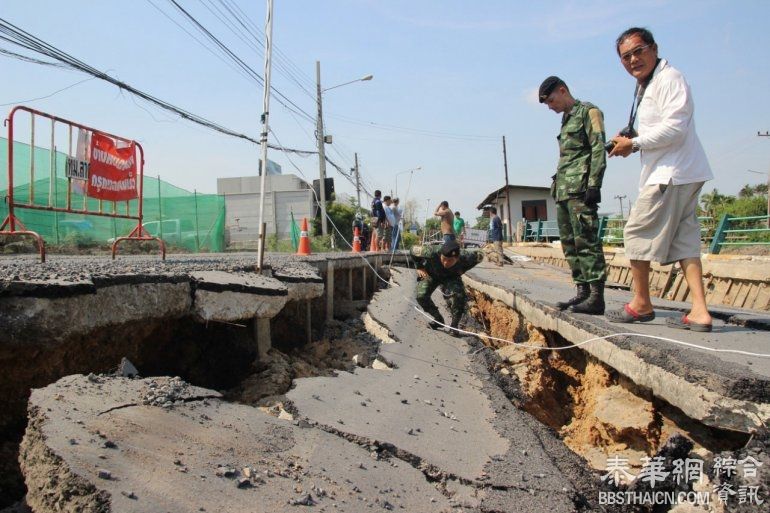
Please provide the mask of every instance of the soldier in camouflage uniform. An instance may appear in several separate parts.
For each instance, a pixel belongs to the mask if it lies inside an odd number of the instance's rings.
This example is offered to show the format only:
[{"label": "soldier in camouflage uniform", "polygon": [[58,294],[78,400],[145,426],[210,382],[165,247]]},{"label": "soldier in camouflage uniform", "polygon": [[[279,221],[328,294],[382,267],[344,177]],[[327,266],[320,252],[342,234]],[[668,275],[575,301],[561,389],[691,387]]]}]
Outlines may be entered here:
[{"label": "soldier in camouflage uniform", "polygon": [[577,296],[556,304],[562,310],[569,308],[574,312],[601,315],[605,308],[603,293],[606,276],[606,268],[601,240],[598,235],[598,204],[601,200],[600,190],[606,166],[605,144],[605,133],[602,112],[592,104],[574,99],[563,80],[551,75],[540,85],[539,100],[555,112],[563,114],[559,140],[560,158],[552,186],[552,194],[557,203],[557,218],[562,248],[577,287]]},{"label": "soldier in camouflage uniform", "polygon": [[[416,297],[418,304],[435,319],[428,324],[433,329],[438,329],[439,323],[444,324],[444,319],[430,296],[439,285],[445,297],[452,316],[450,326],[456,329],[465,310],[467,299],[465,289],[460,276],[484,259],[482,253],[477,251],[461,250],[458,242],[453,240],[445,243],[441,246],[414,246],[411,250],[412,259],[417,270],[418,278]],[[450,329],[451,334],[456,336],[460,333]]]}]

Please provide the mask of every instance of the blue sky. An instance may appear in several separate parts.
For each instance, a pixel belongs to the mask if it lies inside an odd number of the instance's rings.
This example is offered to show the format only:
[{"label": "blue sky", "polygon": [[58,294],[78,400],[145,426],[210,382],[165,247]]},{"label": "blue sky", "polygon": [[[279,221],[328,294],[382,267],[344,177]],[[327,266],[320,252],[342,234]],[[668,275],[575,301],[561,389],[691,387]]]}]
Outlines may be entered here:
[{"label": "blue sky", "polygon": [[[735,194],[743,185],[763,182],[770,167],[770,139],[755,136],[770,129],[770,104],[764,96],[770,88],[768,60],[770,1],[659,1],[637,2],[573,1],[457,1],[275,0],[274,41],[282,64],[273,68],[273,86],[314,117],[315,60],[321,61],[323,88],[372,73],[375,79],[330,90],[323,96],[326,131],[335,137],[326,154],[346,169],[352,167],[354,151],[359,154],[363,179],[368,189],[396,190],[395,174],[416,167],[407,197],[417,200],[423,218],[428,199],[431,209],[444,198],[467,218],[477,217],[476,204],[503,183],[502,136],[506,135],[510,184],[547,186],[556,166],[559,117],[536,102],[536,89],[545,77],[556,73],[568,83],[575,97],[593,102],[603,110],[609,135],[626,122],[634,85],[615,55],[614,37],[630,25],[646,26],[654,32],[661,54],[684,73],[691,86],[696,104],[696,126],[717,178],[703,189]],[[258,137],[262,90],[185,33],[174,21],[203,40],[167,0],[103,1],[4,0],[0,16],[87,63],[153,95],[234,130]],[[94,78],[27,105],[142,142],[146,156],[146,172],[188,189],[214,193],[217,177],[254,175],[259,150],[256,146],[195,126]],[[27,63],[1,56],[0,106],[41,97],[89,78],[81,73]],[[220,0],[177,0],[261,75],[264,56],[239,39],[211,13],[224,8]],[[299,149],[314,149],[314,124],[271,101],[272,142]],[[637,196],[639,158],[610,160],[604,181],[602,210],[619,211],[616,195]],[[226,0],[237,4],[260,29],[264,29],[266,1]],[[317,157],[291,157],[307,179],[318,178]],[[271,149],[269,158],[281,164],[285,173],[299,173],[287,157]],[[355,188],[330,168],[338,190],[352,194]],[[398,175],[398,195],[406,197],[410,173]],[[16,51],[14,46],[0,40],[0,48]]]}]

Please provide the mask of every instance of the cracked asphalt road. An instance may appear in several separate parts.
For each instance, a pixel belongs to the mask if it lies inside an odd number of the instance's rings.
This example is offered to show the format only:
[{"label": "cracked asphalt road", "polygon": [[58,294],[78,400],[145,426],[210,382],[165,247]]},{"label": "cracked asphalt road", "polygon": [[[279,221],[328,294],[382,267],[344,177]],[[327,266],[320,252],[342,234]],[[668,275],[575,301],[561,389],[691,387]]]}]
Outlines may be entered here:
[{"label": "cracked asphalt road", "polygon": [[101,511],[106,501],[113,512],[169,512],[218,511],[287,512],[310,506],[319,511],[396,510],[414,512],[489,512],[518,511],[558,513],[589,510],[596,499],[596,479],[553,433],[513,405],[487,369],[491,355],[479,349],[474,339],[459,339],[428,329],[424,318],[405,300],[414,296],[414,273],[407,270],[394,272],[399,285],[379,291],[369,306],[369,315],[391,332],[394,342],[381,346],[381,355],[394,366],[390,369],[361,369],[334,377],[300,379],[288,396],[294,419],[275,418],[254,407],[224,402],[213,392],[191,386],[186,397],[161,406],[146,401],[150,389],[162,390],[164,385],[181,386],[174,378],[131,379],[74,375],[31,393],[30,419],[20,458],[29,490],[27,501],[40,512],[71,504],[76,511]]},{"label": "cracked asphalt road", "polygon": [[380,351],[395,368],[390,370],[358,369],[355,374],[342,374],[335,378],[312,378],[297,380],[295,388],[287,394],[299,416],[351,439],[395,446],[403,457],[428,475],[441,477],[446,495],[453,495],[453,505],[477,511],[575,511],[580,494],[591,490],[590,475],[579,470],[581,463],[555,437],[524,412],[516,409],[493,381],[482,360],[469,344],[472,340],[458,339],[427,327],[426,319],[405,300],[414,296],[415,279],[412,270],[395,271],[395,279],[400,285],[379,291],[369,305],[369,315],[392,332],[395,342],[383,345]]}]

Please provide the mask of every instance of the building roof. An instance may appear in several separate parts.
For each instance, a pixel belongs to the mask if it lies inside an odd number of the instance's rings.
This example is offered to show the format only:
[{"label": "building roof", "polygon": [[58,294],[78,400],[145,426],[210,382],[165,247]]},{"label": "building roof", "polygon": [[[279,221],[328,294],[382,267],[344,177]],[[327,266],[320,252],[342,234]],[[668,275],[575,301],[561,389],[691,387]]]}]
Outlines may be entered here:
[{"label": "building roof", "polygon": [[507,185],[509,186],[504,186],[488,194],[488,195],[477,207],[480,211],[484,206],[489,204],[495,199],[501,196],[506,194],[507,190],[525,189],[529,190],[550,191],[550,187],[535,186],[513,185]]}]

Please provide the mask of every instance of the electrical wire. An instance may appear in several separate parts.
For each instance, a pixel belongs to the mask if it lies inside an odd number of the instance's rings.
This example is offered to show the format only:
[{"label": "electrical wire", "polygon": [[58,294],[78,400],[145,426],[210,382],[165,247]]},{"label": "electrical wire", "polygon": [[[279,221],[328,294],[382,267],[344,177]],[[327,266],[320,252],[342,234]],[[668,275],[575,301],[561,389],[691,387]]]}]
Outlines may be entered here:
[{"label": "electrical wire", "polygon": [[24,100],[15,101],[3,104],[0,104],[0,107],[2,107],[24,103],[29,103],[49,98],[59,93],[72,88],[87,81],[93,80],[97,77],[91,77],[77,82],[58,90],[51,93],[45,96]]}]

